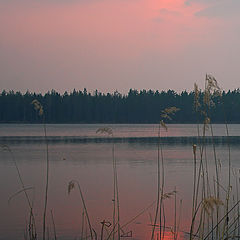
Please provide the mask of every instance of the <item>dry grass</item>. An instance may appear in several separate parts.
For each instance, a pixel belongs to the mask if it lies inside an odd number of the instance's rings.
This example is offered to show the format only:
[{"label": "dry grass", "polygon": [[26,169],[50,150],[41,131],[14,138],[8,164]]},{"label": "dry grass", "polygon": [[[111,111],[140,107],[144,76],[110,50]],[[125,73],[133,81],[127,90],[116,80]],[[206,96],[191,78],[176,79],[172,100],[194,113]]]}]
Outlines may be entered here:
[{"label": "dry grass", "polygon": [[[194,108],[197,115],[203,117],[203,129],[201,134],[198,124],[198,142],[193,144],[192,148],[193,154],[193,181],[192,204],[192,220],[187,233],[190,240],[195,239],[208,240],[220,240],[240,238],[240,223],[239,204],[240,202],[238,192],[239,179],[237,176],[236,171],[231,174],[231,158],[230,145],[228,145],[228,180],[226,185],[220,177],[222,173],[217,154],[214,139],[214,132],[211,120],[211,110],[214,106],[212,99],[213,95],[221,96],[221,90],[216,79],[211,75],[207,74],[205,80],[205,88],[203,92],[203,100],[200,99],[201,93],[196,83],[194,86]],[[149,209],[155,204],[154,218],[151,222],[152,227],[151,240],[164,240],[166,229],[170,229],[174,240],[179,239],[180,225],[181,221],[182,199],[177,210],[177,193],[176,188],[170,192],[165,192],[165,177],[163,148],[161,142],[161,131],[169,129],[164,121],[170,121],[179,109],[175,107],[169,107],[160,112],[160,121],[158,127],[157,166],[157,181],[156,200],[125,224],[121,224],[120,219],[120,205],[118,183],[118,175],[114,141],[112,145],[113,188],[113,212],[111,221],[105,220],[101,221],[101,232],[99,238],[102,240],[112,240],[132,237],[132,231],[124,232],[125,227]],[[93,228],[90,220],[82,190],[80,184],[76,179],[69,182],[67,191],[69,195],[77,186],[83,208],[82,214],[81,239],[97,239],[97,234]],[[46,144],[46,179],[43,214],[43,240],[46,240],[46,219],[48,196],[49,172],[49,163],[47,133],[44,118],[44,110],[41,104],[36,99],[32,103],[39,116],[43,119],[44,133]],[[25,239],[33,240],[37,239],[35,223],[32,204],[28,195],[28,189],[23,182],[17,163],[13,156],[13,161],[15,165],[21,185],[21,190],[12,196],[13,197],[23,192],[25,195],[30,209],[29,232]],[[214,172],[213,181],[211,181],[209,173],[209,161],[207,153],[208,150],[205,141],[207,131],[210,131],[212,139],[212,149],[214,165]],[[166,220],[164,202],[169,200],[170,198],[174,198],[174,221],[171,226],[166,226]],[[111,128],[106,127],[97,129],[96,133],[105,134],[113,138],[114,134]],[[52,224],[54,231],[54,239],[57,240],[57,236],[53,213],[51,209]],[[234,175],[235,181],[235,187],[237,191],[236,197],[232,190],[232,175]],[[1,148],[8,151],[13,155],[11,151],[6,145]],[[229,136],[227,123],[225,123],[227,137]],[[160,228],[156,232],[156,227]]]}]

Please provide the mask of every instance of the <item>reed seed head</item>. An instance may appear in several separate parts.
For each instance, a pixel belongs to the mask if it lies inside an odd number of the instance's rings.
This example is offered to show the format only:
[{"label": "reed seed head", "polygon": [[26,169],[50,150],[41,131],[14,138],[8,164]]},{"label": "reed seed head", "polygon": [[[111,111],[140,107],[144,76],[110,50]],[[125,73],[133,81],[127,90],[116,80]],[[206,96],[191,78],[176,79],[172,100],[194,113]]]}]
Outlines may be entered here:
[{"label": "reed seed head", "polygon": [[97,129],[96,133],[104,134],[113,135],[113,130],[111,128],[107,127],[103,128],[101,128]]},{"label": "reed seed head", "polygon": [[213,95],[218,96],[222,96],[222,91],[218,84],[217,80],[212,76],[212,75],[208,74],[206,76],[205,82],[204,99],[204,104],[208,106],[209,108],[214,105],[213,101],[211,100],[211,96]]},{"label": "reed seed head", "polygon": [[196,154],[197,145],[195,144],[193,144],[193,152],[195,156]]},{"label": "reed seed head", "polygon": [[206,87],[210,92],[215,90],[219,90],[219,91],[221,90],[216,79],[215,78],[215,77],[210,74],[207,74],[206,77]]},{"label": "reed seed head", "polygon": [[178,192],[174,190],[174,191],[166,193],[162,195],[162,199],[168,199],[175,195],[175,194]]},{"label": "reed seed head", "polygon": [[205,117],[204,122],[205,128],[208,129],[209,127],[209,125],[211,121],[209,117]]},{"label": "reed seed head", "polygon": [[211,196],[208,198],[203,199],[203,208],[206,213],[210,216],[212,215],[210,214],[214,211],[214,207],[217,207],[225,204],[218,198]]},{"label": "reed seed head", "polygon": [[38,112],[39,116],[42,116],[44,112],[43,109],[43,107],[39,101],[35,99],[36,100],[34,100],[30,103],[33,104],[35,110]]},{"label": "reed seed head", "polygon": [[210,106],[210,93],[209,89],[205,89],[204,94],[204,96],[203,101],[205,105]]},{"label": "reed seed head", "polygon": [[75,184],[73,180],[69,182],[68,187],[68,196],[75,187]]},{"label": "reed seed head", "polygon": [[172,107],[166,108],[162,111],[160,112],[162,112],[161,117],[162,118],[171,120],[173,119],[169,116],[171,115],[175,115],[176,112],[180,110],[180,109],[174,106]]},{"label": "reed seed head", "polygon": [[201,106],[199,100],[199,96],[200,90],[199,92],[198,86],[195,82],[194,84],[194,103],[195,111],[197,112],[200,106]]},{"label": "reed seed head", "polygon": [[166,125],[162,119],[160,122],[160,124],[167,132],[168,129]]},{"label": "reed seed head", "polygon": [[9,146],[5,144],[1,145],[1,147],[2,151],[6,151],[11,152],[11,150]]}]

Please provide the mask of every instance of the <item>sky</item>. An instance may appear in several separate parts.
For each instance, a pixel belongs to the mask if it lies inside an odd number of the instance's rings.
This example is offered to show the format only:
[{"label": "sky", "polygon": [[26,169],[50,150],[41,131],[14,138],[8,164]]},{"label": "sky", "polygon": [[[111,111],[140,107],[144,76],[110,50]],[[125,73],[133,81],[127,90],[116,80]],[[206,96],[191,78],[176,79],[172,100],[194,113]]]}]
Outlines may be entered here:
[{"label": "sky", "polygon": [[112,92],[116,90],[122,93],[127,93],[130,88],[137,89],[167,90],[171,89],[177,91],[192,90],[195,82],[203,89],[206,73],[211,74],[218,80],[220,86],[226,90],[240,88],[240,0],[234,0],[40,0],[0,0],[0,90],[31,91],[44,93],[52,89],[61,93],[75,89],[80,91],[84,88],[91,92],[97,89],[102,92]]}]

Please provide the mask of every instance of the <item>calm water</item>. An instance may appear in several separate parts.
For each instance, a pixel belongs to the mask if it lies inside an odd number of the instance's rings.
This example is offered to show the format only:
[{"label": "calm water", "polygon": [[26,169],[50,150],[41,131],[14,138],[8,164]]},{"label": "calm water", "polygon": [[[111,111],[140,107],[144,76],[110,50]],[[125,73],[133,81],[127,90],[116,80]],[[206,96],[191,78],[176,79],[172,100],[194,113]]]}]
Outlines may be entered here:
[{"label": "calm water", "polygon": [[[68,183],[73,179],[78,181],[81,185],[91,222],[99,236],[101,229],[101,221],[112,221],[113,201],[112,141],[106,141],[106,135],[101,141],[100,136],[95,133],[99,127],[111,126],[114,132],[114,137],[123,140],[115,142],[115,155],[117,164],[120,206],[120,222],[122,226],[140,213],[143,213],[122,229],[125,233],[132,231],[133,235],[130,239],[146,240],[151,238],[151,219],[154,215],[155,205],[151,204],[156,200],[157,178],[157,143],[156,139],[157,133],[157,125],[47,125],[47,134],[49,138],[58,136],[58,141],[49,142],[50,175],[49,196],[47,222],[50,239],[53,239],[53,225],[51,219],[50,210],[53,211],[58,240],[80,239],[81,233],[83,207],[77,189],[73,190],[70,195],[66,194]],[[45,177],[46,169],[46,146],[44,142],[37,140],[43,137],[43,129],[41,125],[29,125],[1,124],[0,129],[0,142],[9,146],[17,163],[26,187],[31,187],[28,191],[34,204],[39,237],[41,237]],[[19,191],[21,187],[11,154],[6,151],[0,151],[0,194],[1,198],[0,211],[0,239],[16,240],[23,239],[24,233],[29,217],[28,205],[23,193],[19,193],[8,202],[9,198]],[[188,232],[191,219],[191,205],[193,169],[192,143],[196,143],[193,137],[190,142],[173,141],[169,144],[163,144],[163,150],[165,169],[165,192],[170,192],[177,188],[177,208],[180,209],[180,200],[182,200],[182,209],[180,230]],[[168,132],[160,132],[163,137],[192,137],[197,136],[197,129],[195,125],[169,125]],[[228,147],[226,143],[216,144],[217,157],[221,165],[221,176],[223,183],[227,173],[228,159]],[[172,227],[174,219],[174,198],[164,200],[166,214],[166,226]],[[239,155],[240,151],[240,142],[236,141],[231,147],[232,169],[237,171],[240,167]],[[207,145],[207,152],[210,176],[214,176],[214,166],[212,145]],[[226,136],[224,125],[214,125],[214,136]],[[229,125],[229,134],[236,137],[240,135],[240,125]],[[71,139],[99,139],[96,141],[64,141]],[[170,229],[165,239],[172,239]],[[180,236],[183,240],[185,235],[181,232]]]},{"label": "calm water", "polygon": [[[157,136],[158,125],[154,124],[131,124],[133,125],[125,124],[100,124],[49,124],[47,126],[48,136],[61,136],[84,137],[88,138],[95,137],[99,137],[99,134],[96,133],[96,130],[101,127],[110,127],[113,129],[115,137],[152,137]],[[43,136],[43,126],[38,124],[0,124],[0,136]],[[169,136],[177,137],[186,136],[197,136],[198,133],[196,125],[192,124],[168,124],[168,131],[162,131],[161,136]],[[215,124],[214,127],[214,136],[225,136],[226,134],[225,126],[222,124]],[[240,136],[240,129],[239,124],[230,124],[229,127],[229,136]],[[206,135],[210,136],[210,132],[207,131]],[[200,132],[202,128],[200,125]]]}]

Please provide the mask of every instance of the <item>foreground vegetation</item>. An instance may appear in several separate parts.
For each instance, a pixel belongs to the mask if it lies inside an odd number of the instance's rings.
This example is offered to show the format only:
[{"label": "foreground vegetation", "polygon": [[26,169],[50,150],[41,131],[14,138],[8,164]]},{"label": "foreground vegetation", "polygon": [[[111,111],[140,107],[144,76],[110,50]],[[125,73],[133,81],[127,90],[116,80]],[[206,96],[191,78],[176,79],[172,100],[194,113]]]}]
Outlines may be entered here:
[{"label": "foreground vegetation", "polygon": [[[236,172],[231,165],[231,156],[230,145],[228,145],[228,169],[226,173],[222,173],[221,164],[217,158],[211,117],[217,107],[214,102],[214,99],[219,99],[219,104],[223,107],[222,115],[225,120],[226,134],[226,138],[228,138],[228,126],[226,120],[226,114],[223,102],[223,94],[215,78],[210,75],[206,75],[206,86],[203,92],[199,91],[197,85],[195,85],[193,100],[193,105],[199,124],[203,118],[203,131],[201,132],[197,124],[199,141],[193,144],[193,175],[192,210],[191,223],[187,232],[185,232],[185,238],[190,239],[199,239],[204,240],[211,239],[218,240],[236,239],[240,238],[240,222],[239,205],[240,201],[238,193],[239,181]],[[166,108],[160,112],[159,119],[157,154],[157,184],[154,217],[152,224],[151,240],[165,239],[166,229],[170,229],[170,231],[174,240],[180,239],[181,205],[177,210],[177,192],[174,188],[172,192],[165,192],[165,181],[164,160],[163,153],[164,149],[161,143],[161,132],[167,130],[166,121],[171,121],[181,110],[175,106]],[[93,228],[88,214],[87,207],[79,181],[73,180],[68,183],[68,194],[75,188],[79,191],[83,212],[83,218],[86,224],[82,226],[82,235],[79,239],[99,239],[103,240],[114,239],[120,240],[123,237],[131,237],[132,233],[128,235],[123,234],[120,218],[120,203],[118,195],[118,174],[114,146],[113,142],[112,149],[113,179],[113,215],[112,219],[102,223],[102,230],[99,237]],[[38,100],[32,101],[37,114],[43,121],[46,143],[46,186],[44,198],[44,203],[42,227],[42,239],[46,240],[46,217],[48,197],[49,171],[49,164],[47,134],[44,115],[44,108]],[[39,238],[36,232],[35,217],[35,213],[32,202],[30,201],[27,190],[22,180],[16,161],[13,159],[22,188],[21,192],[25,194],[28,203],[30,216],[26,233],[24,239],[35,240]],[[164,202],[170,198],[174,198],[175,206],[173,206],[175,214],[174,221],[170,226],[166,226],[166,220]],[[207,149],[204,141],[207,129],[209,130],[212,136],[212,153],[213,159],[208,159],[206,153]],[[103,133],[113,137],[113,131],[109,128],[97,129],[97,133]],[[210,176],[209,169],[209,161],[213,161],[215,169],[213,176]],[[57,234],[55,230],[54,218],[52,215],[52,220],[54,228],[54,234],[53,238],[57,240]],[[11,150],[5,146],[5,149],[11,153]],[[225,174],[225,178],[221,179],[222,174]],[[111,230],[106,231],[106,227]]]}]

